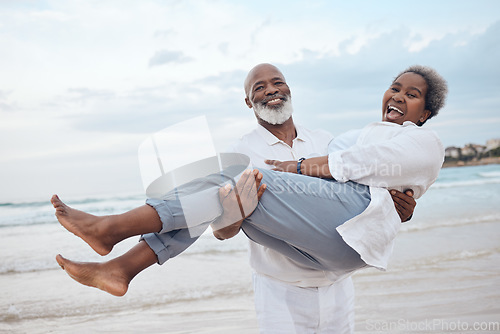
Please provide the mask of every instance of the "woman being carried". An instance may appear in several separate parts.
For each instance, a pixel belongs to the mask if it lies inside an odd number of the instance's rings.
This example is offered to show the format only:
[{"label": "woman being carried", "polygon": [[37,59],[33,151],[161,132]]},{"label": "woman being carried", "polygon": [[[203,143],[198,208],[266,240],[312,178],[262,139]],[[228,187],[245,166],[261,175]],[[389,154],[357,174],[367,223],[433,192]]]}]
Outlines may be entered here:
[{"label": "woman being carried", "polygon": [[[72,278],[85,285],[96,287],[118,296],[125,294],[133,277],[146,268],[157,262],[161,264],[187,249],[198,237],[191,234],[192,222],[187,223],[179,198],[203,184],[208,197],[220,199],[218,215],[204,206],[206,198],[200,198],[197,208],[201,213],[197,223],[203,230],[210,224],[217,226],[214,233],[220,240],[235,235],[241,227],[247,236],[256,242],[280,252],[304,266],[331,272],[338,278],[368,265],[384,269],[392,250],[393,240],[399,228],[400,220],[387,189],[413,190],[416,199],[422,196],[436,179],[444,158],[444,148],[434,132],[420,127],[442,108],[447,91],[446,83],[432,68],[413,66],[399,74],[383,96],[382,122],[373,123],[361,130],[341,135],[332,142],[328,156],[290,162],[269,161],[282,171],[299,172],[306,175],[263,170],[246,171],[235,186],[237,192],[229,187],[219,187],[221,175],[212,175],[169,192],[161,199],[148,199],[147,204],[120,215],[97,217],[68,207],[55,196],[51,199],[58,219],[64,227],[84,240],[100,255],[108,254],[115,244],[131,236],[142,235],[141,242],[123,255],[103,263],[82,263],[70,261],[58,255],[57,262]],[[233,213],[241,211],[243,215],[236,219]],[[230,226],[242,216],[246,219]]]}]

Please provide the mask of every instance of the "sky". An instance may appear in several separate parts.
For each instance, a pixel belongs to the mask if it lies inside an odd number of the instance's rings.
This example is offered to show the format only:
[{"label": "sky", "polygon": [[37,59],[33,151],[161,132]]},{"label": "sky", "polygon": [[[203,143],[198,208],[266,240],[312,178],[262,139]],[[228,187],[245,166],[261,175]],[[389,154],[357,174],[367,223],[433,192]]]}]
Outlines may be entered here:
[{"label": "sky", "polygon": [[216,1],[158,1],[146,0],[52,1],[0,0],[0,203],[49,199],[54,192],[63,198],[104,194],[121,195],[144,192],[138,160],[138,147],[151,134],[193,117],[206,116],[216,149],[221,150],[257,125],[253,113],[244,103],[243,82],[248,71],[255,65],[263,62],[272,63],[281,69],[291,89],[295,121],[311,129],[322,128],[335,135],[380,120],[382,95],[397,74],[410,65],[419,64],[433,67],[448,81],[449,93],[446,106],[425,125],[437,132],[445,146],[462,146],[468,143],[485,144],[487,139],[500,138],[500,1],[469,1],[451,0],[407,2],[379,1]]}]

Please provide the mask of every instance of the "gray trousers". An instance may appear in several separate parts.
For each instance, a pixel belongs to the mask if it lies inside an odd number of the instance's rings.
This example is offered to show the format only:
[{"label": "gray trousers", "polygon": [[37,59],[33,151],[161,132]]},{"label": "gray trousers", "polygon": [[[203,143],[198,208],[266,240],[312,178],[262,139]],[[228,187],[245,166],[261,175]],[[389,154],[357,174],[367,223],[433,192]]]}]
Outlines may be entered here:
[{"label": "gray trousers", "polygon": [[[266,170],[260,170],[267,188],[255,210],[242,224],[242,230],[250,239],[264,246],[278,251],[301,265],[320,270],[349,272],[365,266],[358,253],[346,244],[335,228],[364,211],[370,202],[369,187],[352,182],[343,183],[300,175]],[[222,209],[218,200],[218,190],[222,182],[231,181],[222,173],[208,176],[191,182],[168,193],[160,199],[149,199],[145,202],[156,210],[164,226],[160,233],[147,234],[142,237],[156,254],[160,264],[181,253],[197,240],[198,236],[212,223],[216,222],[222,213]],[[184,211],[196,208],[195,220],[185,218],[194,216]]]}]

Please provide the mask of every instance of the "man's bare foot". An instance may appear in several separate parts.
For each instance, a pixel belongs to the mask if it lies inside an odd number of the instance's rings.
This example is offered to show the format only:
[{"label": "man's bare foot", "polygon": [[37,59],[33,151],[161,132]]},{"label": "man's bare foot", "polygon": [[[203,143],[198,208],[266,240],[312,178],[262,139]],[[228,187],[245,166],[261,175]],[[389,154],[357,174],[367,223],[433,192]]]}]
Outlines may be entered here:
[{"label": "man's bare foot", "polygon": [[108,233],[108,227],[106,223],[106,217],[99,217],[71,208],[61,201],[57,195],[53,195],[51,199],[52,204],[56,210],[55,214],[59,222],[68,230],[89,244],[92,249],[101,255],[106,255],[111,252],[112,249],[118,240],[113,240],[112,233]]},{"label": "man's bare foot", "polygon": [[113,261],[101,263],[83,262],[77,262],[66,259],[59,254],[56,257],[57,262],[62,267],[71,278],[84,285],[97,288],[116,296],[122,296],[127,292],[130,281],[126,274],[124,274],[118,266],[114,265]]}]

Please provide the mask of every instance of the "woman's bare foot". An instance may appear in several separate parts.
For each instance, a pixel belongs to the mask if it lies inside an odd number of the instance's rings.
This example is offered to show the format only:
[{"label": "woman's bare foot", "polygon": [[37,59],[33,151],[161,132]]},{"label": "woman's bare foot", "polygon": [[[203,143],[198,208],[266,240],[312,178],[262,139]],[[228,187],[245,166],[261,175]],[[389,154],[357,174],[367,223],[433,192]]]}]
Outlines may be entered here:
[{"label": "woman's bare foot", "polygon": [[71,278],[84,285],[97,288],[116,296],[122,296],[127,292],[130,280],[124,272],[112,261],[102,263],[82,262],[77,262],[66,259],[59,254],[56,256],[56,260],[61,267]]},{"label": "woman's bare foot", "polygon": [[106,217],[99,217],[74,209],[68,206],[59,199],[57,195],[52,195],[51,202],[56,210],[55,214],[59,222],[68,230],[89,244],[92,249],[101,255],[106,255],[111,252],[112,248],[119,240],[114,240],[111,232],[106,223]]}]

